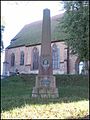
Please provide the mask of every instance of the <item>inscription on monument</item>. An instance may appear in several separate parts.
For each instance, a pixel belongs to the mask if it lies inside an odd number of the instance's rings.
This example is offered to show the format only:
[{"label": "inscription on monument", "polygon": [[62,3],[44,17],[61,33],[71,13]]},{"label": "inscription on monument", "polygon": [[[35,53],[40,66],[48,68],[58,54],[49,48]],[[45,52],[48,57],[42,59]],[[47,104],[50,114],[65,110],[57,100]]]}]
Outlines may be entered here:
[{"label": "inscription on monument", "polygon": [[49,87],[50,85],[50,79],[49,81],[47,77],[47,80],[46,78],[42,80],[41,81],[41,85],[44,86]]}]

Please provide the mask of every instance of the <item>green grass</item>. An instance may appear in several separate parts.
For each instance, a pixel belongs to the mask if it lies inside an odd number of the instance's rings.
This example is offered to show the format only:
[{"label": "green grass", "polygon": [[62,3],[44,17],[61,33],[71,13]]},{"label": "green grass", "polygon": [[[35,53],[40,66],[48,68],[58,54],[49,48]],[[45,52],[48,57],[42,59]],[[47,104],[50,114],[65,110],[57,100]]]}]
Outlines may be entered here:
[{"label": "green grass", "polygon": [[31,98],[32,89],[35,85],[35,75],[23,75],[21,76],[17,76],[6,78],[8,79],[1,80],[1,117],[2,119],[6,119],[11,118],[9,119],[16,118],[20,118],[31,119],[36,118],[34,119],[41,118],[41,119],[48,118],[66,119],[71,118],[81,118],[89,114],[89,100],[88,95],[89,93],[88,78],[87,76],[75,75],[56,75],[56,84],[58,88],[59,92],[59,98],[54,99],[36,98]]}]

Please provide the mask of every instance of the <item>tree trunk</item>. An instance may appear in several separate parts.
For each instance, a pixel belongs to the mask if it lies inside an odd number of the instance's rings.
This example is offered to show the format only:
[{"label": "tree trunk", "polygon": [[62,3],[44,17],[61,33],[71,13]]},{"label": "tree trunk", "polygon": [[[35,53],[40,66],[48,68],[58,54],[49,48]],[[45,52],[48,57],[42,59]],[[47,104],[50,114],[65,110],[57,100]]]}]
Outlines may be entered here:
[{"label": "tree trunk", "polygon": [[84,73],[86,76],[89,72],[89,62],[85,60],[84,63]]}]

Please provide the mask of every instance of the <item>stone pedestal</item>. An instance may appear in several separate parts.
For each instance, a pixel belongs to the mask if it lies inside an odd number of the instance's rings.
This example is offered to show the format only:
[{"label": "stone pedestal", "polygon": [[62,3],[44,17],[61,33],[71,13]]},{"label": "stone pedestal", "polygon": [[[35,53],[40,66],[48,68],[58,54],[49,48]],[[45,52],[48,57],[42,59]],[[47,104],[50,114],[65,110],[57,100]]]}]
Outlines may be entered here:
[{"label": "stone pedestal", "polygon": [[59,97],[58,92],[58,88],[56,88],[56,85],[55,76],[51,76],[41,75],[43,76],[39,75],[41,76],[36,76],[36,81],[34,89],[33,87],[32,97],[48,98],[55,98]]}]

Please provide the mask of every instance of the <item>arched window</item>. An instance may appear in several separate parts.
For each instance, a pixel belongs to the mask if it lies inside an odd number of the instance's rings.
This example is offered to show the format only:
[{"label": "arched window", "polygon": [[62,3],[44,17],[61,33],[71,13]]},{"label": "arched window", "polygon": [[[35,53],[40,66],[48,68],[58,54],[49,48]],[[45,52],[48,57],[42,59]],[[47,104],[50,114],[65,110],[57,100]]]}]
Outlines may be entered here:
[{"label": "arched window", "polygon": [[53,44],[52,49],[52,57],[53,69],[59,69],[60,65],[60,54],[59,47],[58,49],[56,44]]},{"label": "arched window", "polygon": [[14,66],[15,64],[15,56],[13,52],[11,55],[11,66]]},{"label": "arched window", "polygon": [[32,68],[33,70],[37,70],[39,66],[39,52],[37,48],[35,46],[32,51]]},{"label": "arched window", "polygon": [[20,65],[24,65],[24,53],[25,52],[21,51],[20,56]]}]

